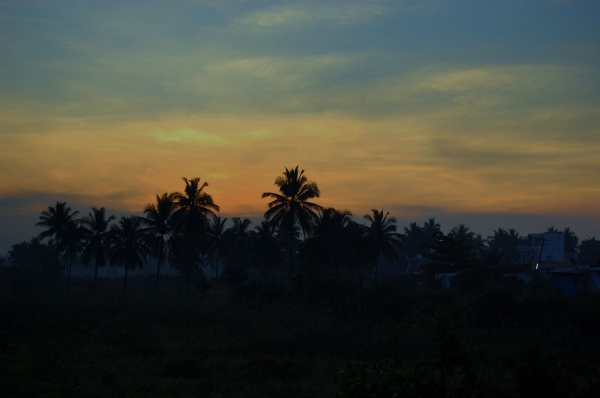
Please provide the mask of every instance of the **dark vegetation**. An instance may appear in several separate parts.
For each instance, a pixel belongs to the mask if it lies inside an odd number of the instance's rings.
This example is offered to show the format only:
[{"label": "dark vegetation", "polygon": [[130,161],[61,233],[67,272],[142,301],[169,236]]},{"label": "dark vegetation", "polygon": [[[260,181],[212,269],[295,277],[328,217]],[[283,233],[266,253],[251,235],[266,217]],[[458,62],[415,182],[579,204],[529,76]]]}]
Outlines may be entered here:
[{"label": "dark vegetation", "polygon": [[[41,236],[14,246],[9,253],[10,266],[0,267],[0,390],[4,396],[47,396],[130,397],[134,396],[287,397],[593,397],[600,396],[600,339],[600,300],[594,293],[572,299],[560,297],[543,275],[535,275],[531,284],[502,283],[500,274],[518,260],[517,246],[527,241],[515,231],[500,228],[487,240],[460,224],[445,235],[433,218],[422,225],[413,223],[398,234],[395,219],[379,209],[366,216],[367,225],[354,222],[349,212],[323,208],[312,202],[320,191],[296,166],[275,180],[280,192],[262,195],[271,199],[264,221],[253,229],[248,219],[234,218],[231,228],[216,213],[219,209],[198,179],[185,180],[185,191],[161,195],[144,209],[146,217],[124,217],[116,221],[96,207],[83,219],[61,201],[40,216]],[[124,267],[125,271],[143,266],[148,256],[157,259],[154,277],[131,276],[122,280],[97,279],[97,268],[110,265]],[[593,264],[600,259],[595,238],[579,243],[576,235],[565,227],[566,251],[579,253],[581,260]],[[391,278],[383,275],[388,265],[421,254],[431,259],[419,274],[407,273]],[[90,279],[70,278],[70,269],[77,260],[94,267],[95,272]],[[452,289],[442,289],[434,274],[461,270]],[[161,275],[164,265],[177,269],[178,276]]]}]

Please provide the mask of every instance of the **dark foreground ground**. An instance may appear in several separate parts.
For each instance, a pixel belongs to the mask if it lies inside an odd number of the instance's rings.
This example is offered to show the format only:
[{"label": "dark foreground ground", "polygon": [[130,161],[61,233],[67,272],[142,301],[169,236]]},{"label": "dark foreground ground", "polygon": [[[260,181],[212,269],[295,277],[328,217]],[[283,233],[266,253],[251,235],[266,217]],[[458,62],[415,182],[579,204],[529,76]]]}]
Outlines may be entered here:
[{"label": "dark foreground ground", "polygon": [[291,287],[282,282],[269,283],[249,282],[235,289],[223,286],[208,291],[204,299],[192,288],[186,298],[177,278],[164,278],[158,298],[152,298],[153,279],[131,278],[127,297],[122,298],[122,281],[100,280],[98,295],[93,293],[91,280],[72,280],[71,293],[65,295],[63,279],[57,294],[50,280],[33,279],[3,269],[0,281],[0,395],[8,397],[199,397],[386,397],[600,397],[600,298],[593,296],[574,299],[560,298],[543,282],[529,286],[467,285],[445,292],[411,278],[380,283],[360,289],[352,282],[329,276],[305,278]]}]

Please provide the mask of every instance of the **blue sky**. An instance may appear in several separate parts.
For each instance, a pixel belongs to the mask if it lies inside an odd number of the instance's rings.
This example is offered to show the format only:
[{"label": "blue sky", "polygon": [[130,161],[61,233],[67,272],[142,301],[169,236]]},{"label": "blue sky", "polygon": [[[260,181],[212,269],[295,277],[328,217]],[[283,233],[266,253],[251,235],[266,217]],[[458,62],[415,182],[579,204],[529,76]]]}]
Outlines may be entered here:
[{"label": "blue sky", "polygon": [[600,216],[600,26],[600,1],[525,1],[197,1],[59,2],[0,0],[0,168],[0,253],[39,231],[22,225],[57,200],[65,200],[85,213],[90,206],[104,206],[115,212],[138,212],[158,193],[181,189],[181,177],[200,177],[210,182],[210,190],[225,215],[260,216],[267,207],[259,194],[273,189],[273,179],[285,169],[299,164],[323,191],[322,204],[347,209],[360,216],[373,207],[389,209],[399,220],[421,221],[433,215],[446,220],[445,230],[463,220],[485,235],[498,227],[519,227],[520,233],[535,232],[552,224],[567,223],[583,237],[597,235]]}]

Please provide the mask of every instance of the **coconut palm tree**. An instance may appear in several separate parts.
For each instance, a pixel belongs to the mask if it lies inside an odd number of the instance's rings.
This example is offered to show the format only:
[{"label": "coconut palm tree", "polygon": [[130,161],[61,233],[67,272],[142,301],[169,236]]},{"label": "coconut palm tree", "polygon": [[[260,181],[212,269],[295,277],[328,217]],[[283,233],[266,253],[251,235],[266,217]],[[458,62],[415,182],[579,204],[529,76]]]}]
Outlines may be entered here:
[{"label": "coconut palm tree", "polygon": [[176,209],[173,215],[174,224],[177,230],[177,238],[173,247],[175,251],[173,258],[182,277],[186,285],[185,294],[187,295],[190,281],[201,261],[200,254],[203,245],[202,239],[206,237],[209,216],[215,216],[220,209],[214,202],[212,196],[207,193],[204,189],[209,186],[207,182],[200,184],[200,178],[194,178],[189,180],[184,177],[183,180],[186,185],[183,192],[176,192],[172,194]]},{"label": "coconut palm tree", "polygon": [[463,240],[467,242],[471,242],[476,234],[472,231],[470,231],[469,227],[466,227],[465,224],[458,224],[457,226],[453,227],[449,234],[453,236],[456,240]]},{"label": "coconut palm tree", "polygon": [[57,289],[57,284],[60,252],[64,249],[64,241],[68,226],[80,212],[74,211],[63,202],[58,201],[54,207],[49,206],[47,211],[43,211],[39,217],[40,221],[34,225],[47,228],[45,231],[41,232],[38,236],[40,239],[49,238],[54,240],[55,252],[55,289]]},{"label": "coconut palm tree", "polygon": [[339,271],[339,265],[348,257],[350,245],[347,236],[344,232],[350,223],[352,214],[348,211],[340,211],[333,208],[327,208],[320,212],[314,223],[308,238],[304,240],[300,248],[300,257],[308,261],[310,265],[315,265],[320,268],[334,266],[335,270]]},{"label": "coconut palm tree", "polygon": [[388,218],[389,212],[383,213],[383,209],[379,211],[375,209],[371,209],[373,215],[367,214],[363,217],[372,223],[366,231],[366,237],[369,244],[372,257],[375,267],[375,279],[377,279],[378,271],[378,260],[380,255],[383,255],[386,260],[391,263],[394,259],[398,259],[398,254],[396,249],[400,244],[400,234],[396,232],[397,228],[396,224],[396,220],[393,216]]},{"label": "coconut palm tree", "polygon": [[146,217],[140,220],[144,226],[143,231],[145,235],[145,243],[149,253],[157,260],[157,267],[156,280],[153,297],[156,297],[159,287],[160,271],[166,256],[165,254],[168,246],[169,239],[171,239],[173,232],[173,225],[172,218],[175,208],[172,194],[163,193],[162,196],[156,195],[156,203],[152,203],[147,205],[144,210]]},{"label": "coconut palm tree", "polygon": [[173,215],[174,219],[189,233],[196,235],[204,230],[207,224],[209,216],[215,216],[220,209],[214,202],[212,196],[205,192],[204,188],[209,187],[207,182],[200,184],[200,178],[194,178],[190,180],[184,177],[182,178],[186,185],[183,192],[174,192],[172,196],[176,209]]},{"label": "coconut palm tree", "polygon": [[304,174],[304,170],[299,171],[298,166],[290,169],[286,168],[282,176],[276,177],[275,184],[279,189],[279,193],[266,192],[262,194],[262,198],[272,198],[273,200],[267,204],[269,209],[265,212],[265,217],[268,221],[272,221],[277,224],[279,232],[286,234],[289,240],[289,254],[290,280],[293,274],[293,244],[295,236],[294,231],[297,223],[304,235],[310,230],[312,222],[316,216],[316,212],[322,210],[321,206],[308,201],[320,197],[320,191],[316,183],[310,182]]},{"label": "coconut palm tree", "polygon": [[243,267],[247,266],[249,254],[249,240],[250,232],[249,228],[252,223],[250,219],[242,219],[238,217],[232,218],[233,224],[226,232],[225,237],[228,250],[227,261],[228,266],[232,266]]},{"label": "coconut palm tree", "polygon": [[274,223],[263,220],[260,225],[256,227],[250,237],[250,264],[255,267],[264,269],[264,279],[267,280],[273,268],[279,268],[284,262],[284,245],[282,240],[277,231],[277,227]]},{"label": "coconut palm tree", "polygon": [[572,231],[569,227],[565,227],[564,229],[565,241],[565,252],[570,253],[575,253],[579,242],[579,238],[577,236],[574,231]]},{"label": "coconut palm tree", "polygon": [[222,219],[220,216],[214,216],[209,223],[207,232],[206,243],[209,260],[216,259],[215,275],[217,282],[217,288],[218,290],[219,260],[220,255],[226,248],[226,232],[225,225],[227,218]]},{"label": "coconut palm tree", "polygon": [[127,284],[128,270],[138,267],[142,268],[145,260],[145,254],[144,235],[141,224],[141,218],[136,216],[131,216],[127,217],[121,217],[117,225],[111,226],[111,244],[109,252],[109,260],[112,265],[124,266],[125,270],[123,296],[126,296]]},{"label": "coconut palm tree", "polygon": [[70,285],[72,270],[72,265],[73,261],[77,261],[79,254],[83,249],[84,243],[85,230],[81,226],[79,220],[73,220],[67,224],[65,232],[63,236],[64,252],[64,257],[67,262],[67,283],[66,292],[68,293],[70,289]]},{"label": "coconut palm tree", "polygon": [[88,213],[88,216],[83,218],[81,222],[84,229],[84,241],[82,254],[81,258],[84,265],[89,264],[93,256],[95,261],[94,284],[94,292],[97,292],[97,280],[98,268],[104,266],[106,262],[107,254],[109,247],[110,223],[116,218],[113,216],[106,217],[106,209],[103,207],[100,208],[92,207],[92,211]]}]

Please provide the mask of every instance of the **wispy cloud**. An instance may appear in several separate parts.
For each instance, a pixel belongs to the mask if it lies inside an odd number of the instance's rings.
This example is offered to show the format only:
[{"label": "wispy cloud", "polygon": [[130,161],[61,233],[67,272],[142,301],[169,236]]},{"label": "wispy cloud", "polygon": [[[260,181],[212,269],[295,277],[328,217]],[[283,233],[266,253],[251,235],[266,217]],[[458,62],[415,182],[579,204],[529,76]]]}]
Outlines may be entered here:
[{"label": "wispy cloud", "polygon": [[376,3],[353,3],[347,2],[336,5],[331,5],[316,2],[311,4],[306,4],[298,3],[290,5],[280,6],[274,6],[239,17],[234,23],[234,25],[241,28],[246,27],[257,29],[283,28],[288,29],[305,28],[313,24],[353,25],[369,21],[385,12],[387,8]]}]

